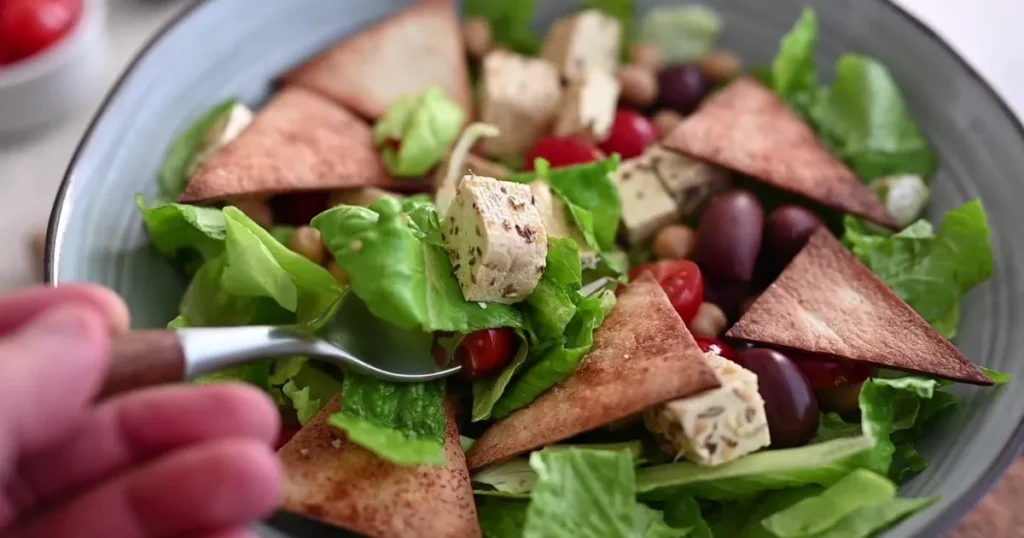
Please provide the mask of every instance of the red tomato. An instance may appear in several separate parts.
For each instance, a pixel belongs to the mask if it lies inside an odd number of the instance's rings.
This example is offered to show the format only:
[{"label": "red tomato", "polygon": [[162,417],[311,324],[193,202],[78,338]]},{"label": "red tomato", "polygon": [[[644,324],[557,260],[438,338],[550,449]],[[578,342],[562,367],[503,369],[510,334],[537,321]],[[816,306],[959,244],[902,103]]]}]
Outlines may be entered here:
[{"label": "red tomato", "polygon": [[646,273],[652,274],[667,295],[674,308],[685,323],[691,322],[703,301],[704,291],[704,284],[702,275],[698,266],[690,260],[656,262],[640,266],[630,271],[629,276],[631,281]]},{"label": "red tomato", "polygon": [[607,154],[617,153],[624,159],[632,158],[640,155],[651,145],[657,141],[657,132],[652,122],[639,112],[628,109],[619,109],[616,113],[613,125],[608,138],[599,145],[599,149]]},{"label": "red tomato", "polygon": [[829,358],[807,354],[800,354],[792,352],[786,353],[805,375],[814,390],[820,390],[860,383],[869,378],[873,374],[874,368],[869,365],[846,360]]},{"label": "red tomato", "polygon": [[552,168],[557,168],[589,163],[602,159],[604,156],[598,149],[584,141],[575,138],[550,136],[540,139],[527,155],[525,166],[528,171],[533,171],[536,158],[542,158],[548,161]]},{"label": "red tomato", "polygon": [[696,337],[696,342],[702,351],[714,353],[714,354],[733,361],[736,357],[736,352],[729,346],[723,342],[716,339]]},{"label": "red tomato", "polygon": [[513,360],[518,346],[518,340],[513,330],[508,328],[500,328],[477,331],[466,336],[457,349],[455,355],[455,360],[462,365],[461,376],[466,379],[474,379],[487,376],[498,372]]},{"label": "red tomato", "polygon": [[0,49],[6,57],[6,61],[16,61],[35,54],[51,46],[71,30],[80,19],[82,12],[82,0],[6,0],[0,3]]}]

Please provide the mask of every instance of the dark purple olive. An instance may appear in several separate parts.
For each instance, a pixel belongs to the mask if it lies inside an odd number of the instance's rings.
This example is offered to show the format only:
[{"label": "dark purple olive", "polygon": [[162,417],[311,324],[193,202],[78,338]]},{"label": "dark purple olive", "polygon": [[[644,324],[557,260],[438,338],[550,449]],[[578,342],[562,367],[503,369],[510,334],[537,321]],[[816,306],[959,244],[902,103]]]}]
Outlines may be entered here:
[{"label": "dark purple olive", "polygon": [[788,357],[774,350],[756,348],[737,353],[735,362],[757,375],[760,394],[765,402],[766,414],[773,448],[785,448],[801,446],[805,444],[813,437],[819,426],[819,407],[817,398],[804,374]]},{"label": "dark purple olive", "polygon": [[771,212],[765,221],[764,240],[764,255],[770,258],[772,266],[781,269],[801,250],[815,230],[823,225],[822,220],[810,210],[796,205],[784,205]]},{"label": "dark purple olive", "polygon": [[701,217],[698,230],[698,253],[697,257],[706,277],[720,281],[732,281],[749,282],[752,278],[761,246],[764,218],[762,205],[753,194],[745,190],[733,190],[717,196],[711,201]]},{"label": "dark purple olive", "polygon": [[682,65],[672,65],[665,68],[658,74],[658,90],[657,106],[661,109],[670,109],[684,115],[689,114],[694,111],[710,90],[712,85],[698,65],[684,64]]}]

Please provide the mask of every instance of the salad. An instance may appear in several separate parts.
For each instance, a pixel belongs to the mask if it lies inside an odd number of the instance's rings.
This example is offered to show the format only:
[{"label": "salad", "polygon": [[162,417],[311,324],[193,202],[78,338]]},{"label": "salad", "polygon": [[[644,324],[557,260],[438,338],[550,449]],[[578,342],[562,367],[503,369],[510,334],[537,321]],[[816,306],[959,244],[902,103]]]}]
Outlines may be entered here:
[{"label": "salad", "polygon": [[[334,46],[280,78],[280,90],[259,110],[232,99],[213,107],[175,140],[160,173],[161,197],[136,199],[154,248],[177,264],[190,283],[170,328],[288,323],[312,332],[351,309],[386,336],[400,330],[418,337],[425,357],[462,366],[458,379],[395,385],[298,356],[217,372],[198,382],[241,380],[262,388],[277,402],[285,422],[279,453],[286,470],[285,509],[376,537],[867,537],[936,502],[935,498],[899,498],[898,486],[929,466],[915,445],[957,407],[952,384],[1005,384],[1008,376],[976,366],[954,346],[963,295],[992,276],[993,254],[984,209],[977,199],[949,212],[937,226],[921,219],[939,160],[909,113],[895,80],[878,60],[851,52],[838,59],[834,81],[820,81],[815,63],[816,15],[807,8],[781,43],[770,65],[744,69],[737,55],[715,48],[722,22],[706,7],[682,5],[637,13],[630,0],[596,0],[555,22],[543,40],[530,31],[533,0],[466,0],[462,20],[449,0],[423,0]],[[608,283],[594,293],[583,289],[600,278]]]}]

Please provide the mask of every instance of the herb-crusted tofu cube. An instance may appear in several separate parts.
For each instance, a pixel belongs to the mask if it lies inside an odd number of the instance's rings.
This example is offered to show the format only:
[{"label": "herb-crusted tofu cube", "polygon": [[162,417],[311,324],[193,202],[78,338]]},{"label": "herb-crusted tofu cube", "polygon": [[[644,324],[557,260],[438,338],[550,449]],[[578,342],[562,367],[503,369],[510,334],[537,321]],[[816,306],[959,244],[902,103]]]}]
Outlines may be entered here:
[{"label": "herb-crusted tofu cube", "polygon": [[622,200],[622,220],[627,241],[631,244],[638,244],[649,240],[664,226],[678,221],[680,216],[676,203],[665,189],[650,163],[643,155],[623,162],[612,176],[613,180],[617,186]]},{"label": "herb-crusted tofu cube", "polygon": [[587,9],[574,15],[562,18],[554,24],[542,48],[541,56],[556,65],[564,76],[571,81],[580,76],[585,68],[594,68],[613,75],[616,71],[621,50],[622,29],[618,20],[608,16],[595,9]]},{"label": "herb-crusted tofu cube", "polygon": [[455,272],[465,298],[470,301],[493,302],[511,304],[522,300],[534,290],[544,271],[547,251],[547,236],[542,217],[536,206],[530,187],[522,184],[501,181],[491,178],[468,175],[458,185],[456,195],[449,207],[444,222],[444,237]]},{"label": "herb-crusted tofu cube", "polygon": [[620,88],[617,78],[611,74],[596,68],[586,68],[578,78],[571,83],[565,95],[562,108],[554,128],[554,134],[560,136],[580,136],[595,142],[603,142],[608,136],[613,125]]},{"label": "herb-crusted tofu cube", "polygon": [[488,156],[497,157],[521,156],[527,153],[538,139],[549,132],[557,117],[562,95],[562,89],[557,71],[552,64],[544,60],[527,57],[499,50],[489,53],[483,60],[481,103],[481,121],[495,126],[501,131],[498,136],[485,139],[482,143],[483,150]]},{"label": "herb-crusted tofu cube", "polygon": [[451,165],[451,155],[447,156],[437,168],[434,178],[435,194],[435,204],[440,214],[444,215],[455,196],[459,179],[466,174],[476,175],[503,180],[512,174],[511,170],[504,166],[487,160],[469,152],[462,164],[462,169],[455,174],[449,169]]},{"label": "herb-crusted tofu cube", "polygon": [[765,404],[758,391],[758,380],[756,375],[729,360],[712,353],[705,353],[705,358],[715,371],[721,383],[721,387],[658,406],[644,412],[645,425],[669,446],[672,453],[701,465],[713,466],[725,463],[769,445],[771,441],[765,410]]},{"label": "herb-crusted tofu cube", "polygon": [[712,198],[728,189],[731,185],[731,175],[728,170],[692,158],[666,149],[658,144],[648,149],[642,157],[648,161],[663,184],[678,205],[680,213],[684,216],[692,216]]}]

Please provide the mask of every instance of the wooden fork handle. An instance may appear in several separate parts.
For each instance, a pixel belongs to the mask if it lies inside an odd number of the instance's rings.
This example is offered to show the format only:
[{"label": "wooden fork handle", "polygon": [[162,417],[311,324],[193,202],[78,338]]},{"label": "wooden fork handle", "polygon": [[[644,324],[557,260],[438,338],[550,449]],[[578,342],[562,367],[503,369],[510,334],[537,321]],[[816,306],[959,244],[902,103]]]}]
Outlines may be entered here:
[{"label": "wooden fork handle", "polygon": [[132,390],[157,385],[178,382],[184,380],[186,363],[180,338],[174,332],[163,330],[144,330],[130,332],[115,338],[112,347],[112,362],[99,398],[103,399],[116,394]]}]

